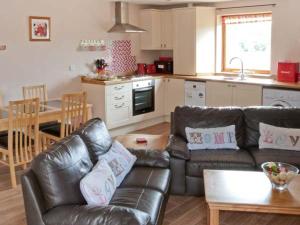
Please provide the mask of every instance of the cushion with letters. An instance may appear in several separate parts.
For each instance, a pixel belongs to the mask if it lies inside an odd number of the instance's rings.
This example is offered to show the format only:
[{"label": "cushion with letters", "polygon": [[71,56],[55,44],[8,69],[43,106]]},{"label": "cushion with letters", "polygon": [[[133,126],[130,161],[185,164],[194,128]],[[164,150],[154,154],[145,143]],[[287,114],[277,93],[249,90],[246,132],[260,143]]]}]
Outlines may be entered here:
[{"label": "cushion with letters", "polygon": [[98,157],[99,160],[103,159],[107,161],[108,164],[112,170],[116,178],[117,183],[117,187],[120,185],[125,177],[130,171],[134,164],[137,159],[137,157],[130,153],[120,142],[116,141],[114,141],[111,147],[108,152]]},{"label": "cushion with letters", "polygon": [[188,142],[187,146],[191,150],[214,149],[239,149],[237,145],[235,130],[235,125],[229,125],[231,126],[212,128],[194,128],[186,127],[185,129]]},{"label": "cushion with letters", "polygon": [[88,205],[99,206],[107,206],[109,203],[116,189],[116,180],[112,170],[105,160],[99,160],[91,172],[86,175],[80,182],[80,188],[81,192],[85,199]]},{"label": "cushion with letters", "polygon": [[288,128],[273,126],[268,124],[262,123],[260,123],[259,126],[260,135],[259,142],[259,148],[262,149],[274,149],[289,150],[293,150],[300,151],[300,129]]}]

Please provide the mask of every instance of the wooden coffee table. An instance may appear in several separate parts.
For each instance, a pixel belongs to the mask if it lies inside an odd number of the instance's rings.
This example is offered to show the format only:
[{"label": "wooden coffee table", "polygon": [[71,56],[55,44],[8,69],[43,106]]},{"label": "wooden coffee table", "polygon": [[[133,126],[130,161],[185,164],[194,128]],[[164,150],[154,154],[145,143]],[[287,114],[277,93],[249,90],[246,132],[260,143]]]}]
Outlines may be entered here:
[{"label": "wooden coffee table", "polygon": [[270,213],[283,214],[300,215],[300,176],[296,177],[290,184],[288,190],[281,192],[273,190],[270,182],[263,172],[232,171],[214,170],[204,170],[205,196],[208,206],[208,225],[219,225],[219,217],[220,211],[238,211],[249,212]]},{"label": "wooden coffee table", "polygon": [[[166,135],[158,135],[140,134],[126,134],[128,135],[123,135],[116,137],[116,141],[117,140],[125,146],[126,148],[148,150],[152,150],[150,149],[164,151],[167,145],[168,141],[168,136]],[[143,138],[147,139],[147,143],[144,143],[140,144],[136,143],[136,138]]]}]

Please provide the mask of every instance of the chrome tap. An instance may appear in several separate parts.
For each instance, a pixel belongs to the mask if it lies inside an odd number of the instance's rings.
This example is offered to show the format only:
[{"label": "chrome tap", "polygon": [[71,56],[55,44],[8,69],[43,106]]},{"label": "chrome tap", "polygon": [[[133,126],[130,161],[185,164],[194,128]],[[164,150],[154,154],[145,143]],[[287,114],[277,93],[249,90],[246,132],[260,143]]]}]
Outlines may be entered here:
[{"label": "chrome tap", "polygon": [[232,61],[236,60],[236,59],[240,61],[241,65],[241,69],[239,74],[240,78],[240,80],[245,80],[244,65],[243,60],[241,58],[237,57],[233,57],[233,59],[232,57],[229,63],[230,64],[232,64]]}]

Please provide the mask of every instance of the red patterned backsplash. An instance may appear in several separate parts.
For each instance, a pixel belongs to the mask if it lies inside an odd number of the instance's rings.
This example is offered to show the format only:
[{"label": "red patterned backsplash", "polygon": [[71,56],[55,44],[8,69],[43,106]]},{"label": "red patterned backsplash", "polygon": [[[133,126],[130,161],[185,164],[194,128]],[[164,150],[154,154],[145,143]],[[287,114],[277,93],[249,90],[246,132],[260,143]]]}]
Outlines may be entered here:
[{"label": "red patterned backsplash", "polygon": [[109,58],[110,63],[109,70],[110,70],[114,73],[123,73],[132,72],[136,70],[136,56],[132,56],[132,48],[131,41],[129,40],[115,40],[110,43],[109,50],[109,54],[110,60]]}]

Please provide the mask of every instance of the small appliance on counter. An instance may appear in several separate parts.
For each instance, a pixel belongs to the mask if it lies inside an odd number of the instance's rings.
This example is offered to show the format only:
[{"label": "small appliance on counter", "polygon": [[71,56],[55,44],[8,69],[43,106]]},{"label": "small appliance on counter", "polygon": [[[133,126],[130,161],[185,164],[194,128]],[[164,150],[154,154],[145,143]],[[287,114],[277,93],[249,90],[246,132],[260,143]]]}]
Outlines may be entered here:
[{"label": "small appliance on counter", "polygon": [[288,82],[295,83],[298,81],[299,71],[299,63],[289,62],[279,62],[278,65],[278,75],[277,80],[283,82]]},{"label": "small appliance on counter", "polygon": [[155,64],[147,64],[149,65],[142,63],[138,63],[137,66],[137,74],[140,75],[150,74],[154,74],[156,73],[156,69]]},{"label": "small appliance on counter", "polygon": [[164,56],[158,58],[160,59],[154,62],[156,68],[156,72],[158,73],[169,74],[173,74],[173,61],[172,57],[162,57]]},{"label": "small appliance on counter", "polygon": [[137,66],[137,74],[140,75],[145,75],[146,74],[147,66],[145,63],[138,63]]},{"label": "small appliance on counter", "polygon": [[146,69],[147,73],[148,74],[155,74],[156,72],[156,68],[155,64],[148,64],[147,67],[147,71]]}]

